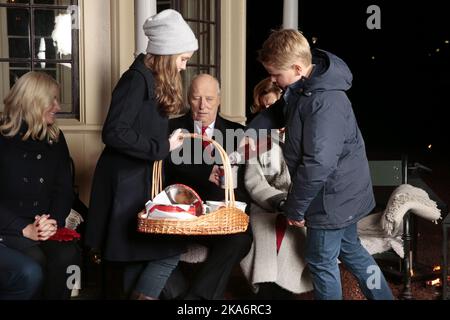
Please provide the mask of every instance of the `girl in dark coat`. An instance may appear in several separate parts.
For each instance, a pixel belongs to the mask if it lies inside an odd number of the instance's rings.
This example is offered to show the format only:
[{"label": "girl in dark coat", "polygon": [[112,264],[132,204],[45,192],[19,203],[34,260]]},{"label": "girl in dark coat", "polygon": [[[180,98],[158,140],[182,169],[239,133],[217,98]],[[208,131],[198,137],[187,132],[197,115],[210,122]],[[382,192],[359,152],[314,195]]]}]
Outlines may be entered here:
[{"label": "girl in dark coat", "polygon": [[75,242],[65,242],[49,241],[59,228],[63,228],[72,206],[73,196],[69,151],[64,136],[55,123],[55,114],[61,110],[59,103],[59,86],[54,79],[45,73],[29,72],[17,81],[4,101],[5,109],[0,124],[0,242],[10,250],[16,250],[35,260],[39,264],[40,270],[29,260],[21,258],[36,275],[32,277],[44,278],[42,296],[34,283],[31,290],[37,290],[35,297],[50,299],[66,299],[71,296],[67,285],[68,267],[80,265],[80,252]]},{"label": "girl in dark coat", "polygon": [[153,162],[167,157],[170,151],[182,146],[181,130],[176,131],[168,140],[168,115],[180,113],[183,104],[180,71],[186,69],[186,64],[198,47],[197,39],[188,25],[179,13],[173,10],[165,10],[145,21],[144,30],[149,39],[147,54],[138,56],[128,71],[124,73],[113,92],[109,112],[103,128],[102,137],[106,146],[99,160],[95,171],[88,218],[86,239],[88,246],[101,251],[104,258],[110,261],[126,262],[124,277],[124,288],[127,293],[133,291],[133,298],[149,299],[158,297],[169,275],[178,263],[180,253],[184,252],[184,245],[172,237],[157,236],[137,233],[137,215],[150,198]]}]

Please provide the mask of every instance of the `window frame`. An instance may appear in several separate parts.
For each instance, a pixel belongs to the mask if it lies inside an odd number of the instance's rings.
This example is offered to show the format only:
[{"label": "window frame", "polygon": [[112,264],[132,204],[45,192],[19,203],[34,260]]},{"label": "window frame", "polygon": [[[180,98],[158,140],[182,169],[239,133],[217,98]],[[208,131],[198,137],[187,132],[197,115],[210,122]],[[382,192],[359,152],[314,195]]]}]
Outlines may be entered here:
[{"label": "window frame", "polygon": [[[197,74],[206,72],[211,73],[211,69],[215,70],[215,75],[217,79],[220,79],[221,73],[220,67],[221,51],[221,15],[220,0],[199,0],[191,2],[198,6],[196,7],[197,17],[201,17],[200,5],[200,1],[204,1],[206,3],[214,1],[215,7],[214,13],[215,15],[214,20],[205,20],[188,17],[184,11],[183,13],[183,5],[184,1],[190,2],[187,0],[170,0],[166,1],[158,0],[158,12],[163,9],[167,9],[169,7],[180,12],[188,23],[204,24],[215,25],[215,30],[214,35],[215,39],[215,43],[212,43],[210,36],[208,39],[208,48],[199,48],[200,50],[210,52],[211,46],[214,46],[215,50],[214,57],[214,63],[203,64],[199,63],[194,63],[190,60],[187,65],[188,68],[195,68]],[[199,40],[199,36],[195,30],[193,30]],[[206,9],[210,12],[210,6]]]},{"label": "window frame", "polygon": [[[30,0],[29,3],[0,3],[0,8],[13,9],[29,9],[29,24],[28,29],[29,35],[28,37],[30,54],[29,58],[0,58],[0,63],[26,63],[30,65],[30,72],[36,69],[35,65],[42,62],[52,64],[71,64],[72,68],[71,72],[72,76],[72,107],[71,112],[62,112],[58,113],[58,118],[80,120],[80,88],[79,79],[80,75],[79,64],[79,29],[75,28],[72,28],[72,51],[70,59],[41,59],[37,58],[37,52],[35,47],[36,39],[38,39],[35,34],[35,10],[67,10],[69,6],[67,5],[49,4],[38,4],[34,3],[34,0]],[[70,6],[75,6],[79,7],[79,0],[70,0]]]}]

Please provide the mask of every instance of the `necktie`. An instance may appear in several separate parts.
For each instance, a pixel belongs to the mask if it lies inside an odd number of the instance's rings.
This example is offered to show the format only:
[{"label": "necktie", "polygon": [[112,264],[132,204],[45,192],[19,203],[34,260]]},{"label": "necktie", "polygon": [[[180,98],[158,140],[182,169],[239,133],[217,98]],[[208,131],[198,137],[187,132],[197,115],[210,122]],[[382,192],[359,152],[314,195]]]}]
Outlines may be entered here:
[{"label": "necktie", "polygon": [[[202,136],[206,137],[207,139],[208,137],[206,131],[209,128],[206,126],[207,127],[203,126],[202,126]],[[203,148],[207,148],[210,144],[210,142],[205,140],[202,140],[202,144]]]}]

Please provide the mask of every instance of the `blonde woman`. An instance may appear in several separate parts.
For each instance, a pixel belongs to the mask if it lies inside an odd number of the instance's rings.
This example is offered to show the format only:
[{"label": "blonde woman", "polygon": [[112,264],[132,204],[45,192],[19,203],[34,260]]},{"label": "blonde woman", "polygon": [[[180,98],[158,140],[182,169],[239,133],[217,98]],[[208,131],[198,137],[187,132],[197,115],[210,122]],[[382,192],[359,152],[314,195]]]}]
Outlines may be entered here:
[{"label": "blonde woman", "polygon": [[[35,298],[54,299],[66,299],[71,296],[66,284],[68,275],[67,268],[72,265],[80,265],[80,254],[76,243],[49,241],[59,228],[65,227],[65,218],[70,214],[73,198],[72,182],[69,151],[63,134],[56,124],[56,114],[61,110],[59,102],[59,85],[50,75],[38,72],[28,72],[17,81],[4,101],[5,107],[0,123],[0,242],[11,250],[16,250],[37,262],[44,277],[42,290],[36,290]],[[35,270],[35,266],[30,264],[31,269]]]},{"label": "blonde woman", "polygon": [[95,172],[88,216],[86,241],[90,247],[101,251],[103,258],[110,261],[125,262],[124,285],[126,293],[132,293],[131,297],[137,299],[157,299],[167,279],[178,263],[179,256],[184,250],[184,246],[173,239],[163,238],[137,232],[137,214],[150,198],[153,162],[167,157],[171,151],[182,145],[181,133],[177,130],[168,140],[168,116],[179,113],[183,106],[180,71],[186,69],[187,62],[198,48],[198,41],[189,26],[178,12],[169,9],[149,18],[144,25],[144,30],[149,39],[147,53],[139,55],[128,71],[123,74],[112,95],[112,100],[102,134],[103,141],[106,146],[100,158]]}]

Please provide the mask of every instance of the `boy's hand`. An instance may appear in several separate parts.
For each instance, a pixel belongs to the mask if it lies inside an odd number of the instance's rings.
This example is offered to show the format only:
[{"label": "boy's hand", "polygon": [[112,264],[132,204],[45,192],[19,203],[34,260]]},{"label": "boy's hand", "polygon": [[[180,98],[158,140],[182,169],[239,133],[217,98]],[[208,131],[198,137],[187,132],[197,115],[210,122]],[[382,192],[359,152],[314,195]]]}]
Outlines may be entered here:
[{"label": "boy's hand", "polygon": [[300,228],[305,226],[305,220],[299,221],[288,219],[287,220],[289,225],[292,226],[298,227]]}]

